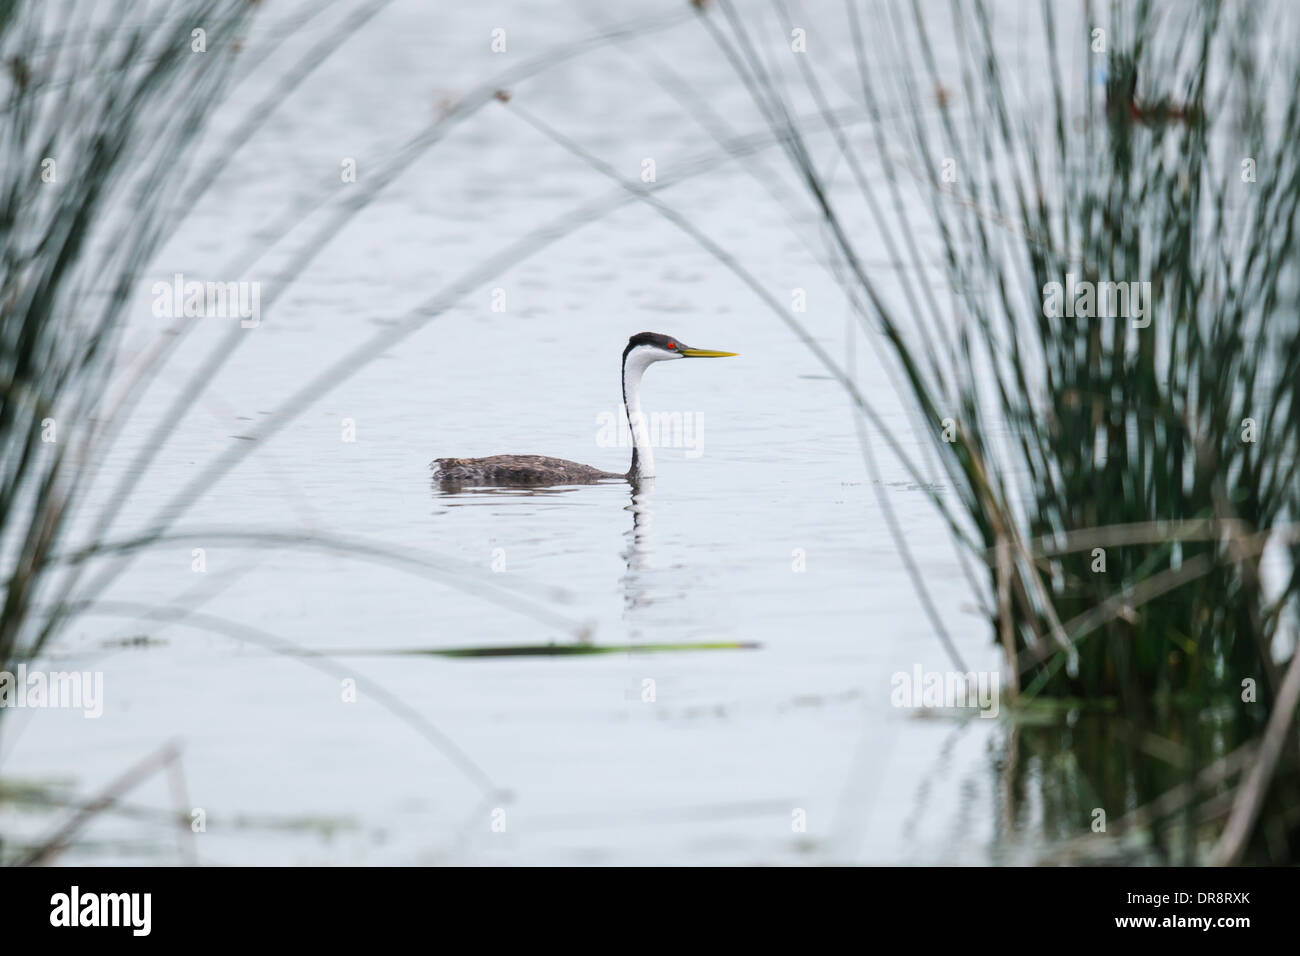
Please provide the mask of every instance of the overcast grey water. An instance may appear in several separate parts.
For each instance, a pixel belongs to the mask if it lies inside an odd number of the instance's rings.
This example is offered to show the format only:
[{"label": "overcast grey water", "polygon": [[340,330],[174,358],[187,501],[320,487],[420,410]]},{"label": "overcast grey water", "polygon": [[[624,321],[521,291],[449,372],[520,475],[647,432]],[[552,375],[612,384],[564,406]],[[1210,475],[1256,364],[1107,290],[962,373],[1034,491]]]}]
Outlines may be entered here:
[{"label": "overcast grey water", "polygon": [[[928,492],[946,493],[938,473],[919,486],[876,440],[880,484],[874,487],[843,389],[760,299],[691,236],[539,131],[535,116],[637,183],[652,169],[657,195],[743,263],[849,369],[908,451],[919,453],[907,414],[822,259],[816,216],[793,220],[747,164],[728,159],[672,92],[670,75],[699,91],[736,136],[766,130],[736,75],[684,3],[557,4],[543,9],[511,0],[445,10],[412,0],[388,4],[318,67],[232,155],[142,282],[123,350],[123,382],[169,329],[188,329],[106,461],[82,522],[88,524],[142,448],[157,453],[108,537],[125,539],[150,527],[163,504],[228,449],[250,446],[237,467],[208,484],[163,542],[145,551],[51,648],[45,667],[103,672],[103,714],[12,710],[0,733],[2,778],[82,800],[172,738],[182,741],[183,784],[156,773],[91,823],[64,862],[623,864],[988,862],[1007,858],[1029,810],[1006,830],[998,783],[1003,721],[930,716],[891,703],[891,676],[952,669],[884,523],[877,490],[896,514],[921,573],[968,668],[996,672],[999,656]],[[431,458],[533,452],[624,472],[631,454],[620,427],[619,357],[628,336],[656,330],[738,358],[651,366],[642,401],[663,427],[653,485],[447,491],[430,482]],[[220,111],[199,155],[205,163],[291,66],[357,8],[271,4],[245,42],[251,68]],[[160,319],[153,286],[185,280],[259,282],[261,314],[164,446],[146,445],[174,398],[239,318]],[[623,42],[591,46],[527,77],[506,75],[548,50],[638,17],[656,23]],[[388,165],[448,109],[497,84],[511,93],[468,114],[392,176]],[[454,658],[416,651],[586,643],[609,653]],[[5,804],[0,830],[36,840],[63,817]],[[272,435],[255,441],[299,388],[325,372],[331,388]],[[793,198],[800,188],[769,141],[756,159]],[[890,289],[889,262],[858,220],[864,261]],[[256,71],[256,53],[282,26],[306,20]],[[253,530],[310,538],[303,546],[239,540]],[[830,46],[839,21],[808,19],[810,40]],[[333,236],[301,269],[297,258],[322,228]],[[332,540],[373,543],[389,556],[319,545]],[[202,822],[201,832],[167,822],[173,811]],[[379,342],[373,360],[350,359],[369,340]],[[827,169],[837,189],[854,190],[848,176]],[[836,70],[852,86],[848,49]]]}]

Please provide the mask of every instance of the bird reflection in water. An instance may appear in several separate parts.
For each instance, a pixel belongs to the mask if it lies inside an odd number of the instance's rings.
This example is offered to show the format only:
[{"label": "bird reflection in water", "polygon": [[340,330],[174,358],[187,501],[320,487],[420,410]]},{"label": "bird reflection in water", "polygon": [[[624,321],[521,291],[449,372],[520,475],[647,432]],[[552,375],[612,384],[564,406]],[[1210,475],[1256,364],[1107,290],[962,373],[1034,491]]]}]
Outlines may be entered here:
[{"label": "bird reflection in water", "polygon": [[[631,514],[631,525],[624,533],[626,544],[621,556],[625,563],[625,572],[620,581],[623,587],[625,613],[653,604],[650,594],[649,558],[651,550],[655,480],[651,478],[629,480],[630,500],[623,510]],[[582,485],[552,487],[503,484],[466,483],[433,479],[432,486],[435,496],[447,507],[490,505],[501,498],[554,496],[582,490]],[[632,637],[639,636],[634,628]]]},{"label": "bird reflection in water", "polygon": [[[627,567],[623,577],[625,614],[654,603],[649,593],[648,561],[651,549],[653,518],[653,501],[655,482],[652,478],[631,481],[631,499],[625,510],[632,514],[632,526],[625,534],[627,545],[623,555]],[[635,626],[630,621],[631,635],[635,640],[641,636]]]}]

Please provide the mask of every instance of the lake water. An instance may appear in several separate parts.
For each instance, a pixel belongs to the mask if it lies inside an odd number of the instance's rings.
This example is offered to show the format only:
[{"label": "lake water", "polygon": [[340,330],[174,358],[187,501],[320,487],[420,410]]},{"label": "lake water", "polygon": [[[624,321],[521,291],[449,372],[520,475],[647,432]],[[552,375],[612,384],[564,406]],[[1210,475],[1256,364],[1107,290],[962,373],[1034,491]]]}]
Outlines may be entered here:
[{"label": "lake water", "polygon": [[[637,183],[652,159],[659,197],[732,254],[783,303],[805,295],[804,323],[822,347],[857,374],[861,389],[912,454],[918,451],[906,413],[824,264],[815,215],[793,220],[761,180],[803,197],[778,148],[762,146],[755,166],[731,162],[663,84],[665,67],[697,91],[734,136],[766,129],[744,88],[686,4],[559,5],[544,10],[512,0],[437,12],[424,2],[387,3],[228,157],[225,138],[289,69],[358,7],[352,3],[320,11],[262,63],[258,49],[315,5],[270,5],[246,41],[249,67],[199,153],[223,170],[143,281],[122,356],[124,377],[174,325],[188,330],[105,462],[81,523],[85,529],[142,449],[157,453],[108,536],[125,539],[150,527],[171,497],[198,479],[202,493],[170,529],[178,535],[134,556],[109,589],[52,645],[46,667],[104,672],[104,712],[97,720],[69,710],[7,713],[0,742],[3,779],[63,800],[87,799],[171,738],[182,741],[182,779],[153,773],[86,828],[64,862],[616,864],[991,862],[1009,858],[1035,810],[1008,811],[999,785],[1005,721],[926,716],[891,704],[891,675],[952,669],[885,524],[878,492],[897,516],[918,567],[968,668],[998,671],[999,655],[928,494],[875,440],[880,483],[870,476],[843,389],[776,315],[692,237],[542,134],[527,118],[540,119]],[[440,490],[429,482],[432,457],[537,452],[623,472],[630,456],[601,427],[619,414],[619,354],[631,333],[659,331],[739,358],[652,366],[643,385],[646,411],[682,414],[692,446],[657,449],[658,479],[637,496],[623,483],[528,492]],[[213,317],[172,322],[151,313],[151,285],[186,279],[259,282],[263,313],[161,448],[150,445],[177,392],[239,322]],[[637,17],[649,22],[628,42],[595,46],[524,78],[498,79],[548,50]],[[583,642],[626,649],[591,655],[450,658],[402,652]],[[396,172],[389,165],[449,107],[504,84],[512,100],[472,110]],[[67,811],[8,803],[0,827],[17,842],[40,839]],[[238,540],[253,531],[373,544],[420,560],[402,563],[334,548]],[[837,74],[852,85],[852,57],[835,18],[807,20],[810,43],[837,47]],[[774,58],[790,45],[767,5],[748,4]],[[330,388],[292,419],[276,418],[298,390],[322,374]],[[857,212],[865,262],[891,290],[890,265]],[[168,812],[203,809],[204,832],[168,824]],[[244,457],[209,483],[202,468],[234,448]],[[638,645],[743,644],[712,650],[637,650]],[[320,229],[333,237],[303,266],[297,260]],[[537,244],[484,266],[527,235]],[[855,189],[843,169],[827,171],[838,188]],[[506,52],[490,49],[496,27],[506,30]],[[862,163],[880,171],[864,136]],[[833,144],[812,134],[833,167]],[[351,158],[357,182],[340,181]]]}]

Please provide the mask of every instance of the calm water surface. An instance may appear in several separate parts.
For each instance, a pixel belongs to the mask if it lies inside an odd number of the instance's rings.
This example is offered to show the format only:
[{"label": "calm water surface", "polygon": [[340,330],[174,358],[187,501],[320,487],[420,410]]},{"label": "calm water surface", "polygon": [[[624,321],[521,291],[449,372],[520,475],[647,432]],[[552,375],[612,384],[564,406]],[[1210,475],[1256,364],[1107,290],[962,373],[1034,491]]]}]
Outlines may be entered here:
[{"label": "calm water surface", "polygon": [[[430,300],[525,234],[549,230],[546,244],[452,297],[451,306],[362,366],[209,487],[174,528],[197,533],[141,554],[104,597],[118,605],[187,606],[200,615],[180,622],[88,612],[51,651],[59,666],[105,672],[105,715],[96,721],[65,712],[13,713],[0,740],[5,776],[87,796],[171,737],[184,740],[182,799],[157,775],[131,792],[131,812],[102,816],[67,860],[173,862],[195,847],[202,862],[517,863],[988,862],[1007,849],[996,767],[1006,731],[1000,721],[927,719],[889,705],[893,672],[950,667],[888,534],[841,388],[749,289],[688,237],[495,102],[458,125],[350,219],[291,282],[294,255],[448,103],[539,52],[645,9],[634,4],[537,12],[521,3],[483,3],[446,18],[412,1],[390,5],[320,68],[236,154],[142,285],[123,364],[141,362],[167,323],[150,315],[149,282],[172,276],[259,280],[270,305],[146,472],[112,534],[135,533],[213,457],[253,436],[304,383],[375,336],[394,332]],[[817,253],[816,222],[794,222],[745,169],[721,161],[687,175],[717,147],[653,77],[661,62],[701,89],[738,133],[763,125],[705,33],[689,20],[630,44],[595,50],[512,87],[513,100],[634,179],[653,157],[664,199],[733,252],[782,302],[804,289],[807,325],[835,357],[845,356],[849,312]],[[555,455],[622,472],[630,451],[601,440],[601,418],[619,414],[619,354],[629,335],[647,329],[741,355],[733,360],[655,365],[644,380],[646,410],[690,414],[697,448],[659,448],[657,481],[636,495],[623,483],[528,492],[444,491],[429,481],[430,458],[515,452]],[[968,666],[997,669],[997,656],[926,492],[886,455],[880,483]],[[178,390],[232,325],[215,317],[195,322],[105,465],[90,513],[131,465]],[[273,530],[362,540],[441,561],[434,570],[400,567],[330,549],[248,546],[214,535],[217,530]],[[244,81],[219,116],[205,160],[292,60],[341,20],[329,10]],[[456,659],[394,652],[579,642],[628,648],[605,655]],[[907,419],[861,331],[854,366],[870,399],[915,452]],[[177,803],[206,811],[206,830],[192,844],[165,829],[160,816]],[[9,809],[6,831],[35,838],[58,817]],[[563,232],[564,216],[602,195],[612,204],[596,221]],[[643,652],[638,644],[756,644],[747,649]],[[314,659],[271,652],[267,639],[334,656],[328,672]],[[238,272],[279,223],[302,220],[285,239]],[[249,44],[306,7],[268,12]],[[863,252],[891,283],[863,219]],[[510,52],[493,56],[488,34],[504,24]],[[358,183],[339,183],[340,162],[356,159]],[[206,572],[193,571],[193,548],[204,548]]]}]

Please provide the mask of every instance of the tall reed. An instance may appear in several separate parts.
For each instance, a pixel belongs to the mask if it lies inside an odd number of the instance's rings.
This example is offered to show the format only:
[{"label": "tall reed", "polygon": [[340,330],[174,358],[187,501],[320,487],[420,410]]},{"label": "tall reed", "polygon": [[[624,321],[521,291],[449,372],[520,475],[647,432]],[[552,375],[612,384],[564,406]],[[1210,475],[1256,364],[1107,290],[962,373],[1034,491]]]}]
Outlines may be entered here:
[{"label": "tall reed", "polygon": [[0,616],[0,667],[37,653],[49,624],[34,613],[57,568],[51,558],[65,534],[101,445],[106,416],[102,405],[135,282],[169,228],[167,218],[205,120],[229,78],[234,42],[250,8],[238,0],[194,0],[182,3],[119,7],[82,2],[62,5],[55,23],[52,8],[36,3],[0,3],[0,56],[7,68],[0,111],[0,419],[0,539],[6,571]]},{"label": "tall reed", "polygon": [[[1089,800],[1104,792],[1112,809],[1186,785],[1193,797],[1145,823],[1163,859],[1294,860],[1300,839],[1294,716],[1300,673],[1295,649],[1300,598],[1300,291],[1295,227],[1300,197],[1300,64],[1293,16],[1248,4],[1133,2],[1064,11],[1055,4],[920,3],[875,5],[868,19],[854,0],[846,0],[844,29],[789,67],[754,39],[762,27],[727,0],[701,16],[784,148],[824,223],[839,277],[891,370],[952,493],[933,497],[954,534],[984,567],[991,630],[1021,701],[1058,699],[1081,710],[1110,708],[1123,722],[1124,753],[1100,752],[1089,766]],[[836,59],[857,68],[851,97],[876,120],[875,138],[853,143],[835,121],[828,91]],[[813,135],[829,133],[868,213],[828,180]],[[900,293],[891,295],[864,261],[882,248],[895,267]],[[774,0],[785,34],[812,10]],[[795,93],[817,104],[823,123],[796,123]],[[1264,763],[1235,759],[1232,775],[1205,774],[1258,747],[1273,757]],[[881,123],[886,103],[908,109],[902,129]],[[1027,34],[1032,63],[1008,58],[1013,39],[1023,56]],[[944,288],[926,279],[935,261],[943,264]],[[1152,738],[1171,741],[1163,759],[1149,752]]]}]

